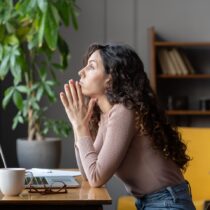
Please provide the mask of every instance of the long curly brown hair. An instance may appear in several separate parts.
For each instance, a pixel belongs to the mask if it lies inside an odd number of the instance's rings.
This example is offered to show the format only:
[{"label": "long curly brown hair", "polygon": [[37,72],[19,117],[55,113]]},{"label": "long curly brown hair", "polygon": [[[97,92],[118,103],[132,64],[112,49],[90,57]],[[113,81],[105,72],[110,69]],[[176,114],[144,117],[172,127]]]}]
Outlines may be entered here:
[{"label": "long curly brown hair", "polygon": [[[176,127],[171,125],[159,104],[156,96],[152,90],[150,83],[144,69],[143,63],[135,51],[130,46],[122,44],[112,43],[104,44],[93,43],[89,47],[84,57],[83,64],[86,67],[88,60],[92,53],[98,50],[102,59],[106,75],[107,74],[111,74],[111,82],[105,93],[109,102],[113,105],[117,103],[121,103],[128,108],[135,111],[136,126],[140,133],[140,135],[149,135],[154,143],[154,149],[161,151],[164,157],[172,160],[177,164],[180,169],[185,170],[190,157],[186,153],[186,145],[182,142],[180,133],[178,132]],[[100,114],[101,112],[97,104],[95,105],[92,117],[89,123],[91,133],[94,137],[97,135],[98,127],[98,123],[100,119]]]}]

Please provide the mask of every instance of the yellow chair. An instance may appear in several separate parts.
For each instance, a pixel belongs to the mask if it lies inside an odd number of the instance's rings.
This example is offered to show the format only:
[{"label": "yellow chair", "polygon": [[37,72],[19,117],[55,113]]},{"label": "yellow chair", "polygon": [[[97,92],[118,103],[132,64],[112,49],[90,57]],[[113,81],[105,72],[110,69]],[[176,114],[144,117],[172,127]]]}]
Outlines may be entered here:
[{"label": "yellow chair", "polygon": [[[204,203],[206,200],[210,200],[210,128],[198,128],[184,127],[180,127],[179,130],[182,136],[182,138],[187,145],[187,152],[193,160],[189,162],[189,165],[184,175],[189,182],[191,186],[193,201],[196,207],[196,210],[204,210]],[[125,210],[127,209],[132,210],[136,210],[135,203],[135,198],[131,196],[120,196],[118,200],[118,204],[117,209],[120,210]]]},{"label": "yellow chair", "polygon": [[135,203],[135,198],[131,196],[127,195],[127,197],[125,194],[124,196],[120,196],[118,200],[117,207],[118,210],[136,210]]},{"label": "yellow chair", "polygon": [[187,145],[187,149],[188,153],[192,159],[193,160],[189,162],[189,165],[184,175],[185,177],[189,182],[191,186],[192,191],[193,201],[196,207],[196,210],[203,210],[204,208],[204,203],[206,200],[210,200],[210,128],[194,128],[182,127],[178,129],[181,133],[183,139]]}]

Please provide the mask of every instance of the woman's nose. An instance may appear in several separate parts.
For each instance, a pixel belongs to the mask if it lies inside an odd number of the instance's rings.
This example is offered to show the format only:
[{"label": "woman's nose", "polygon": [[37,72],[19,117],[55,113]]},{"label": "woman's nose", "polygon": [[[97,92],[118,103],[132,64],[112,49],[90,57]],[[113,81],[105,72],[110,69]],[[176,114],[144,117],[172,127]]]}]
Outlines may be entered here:
[{"label": "woman's nose", "polygon": [[78,73],[78,74],[80,77],[84,75],[84,68],[82,68]]}]

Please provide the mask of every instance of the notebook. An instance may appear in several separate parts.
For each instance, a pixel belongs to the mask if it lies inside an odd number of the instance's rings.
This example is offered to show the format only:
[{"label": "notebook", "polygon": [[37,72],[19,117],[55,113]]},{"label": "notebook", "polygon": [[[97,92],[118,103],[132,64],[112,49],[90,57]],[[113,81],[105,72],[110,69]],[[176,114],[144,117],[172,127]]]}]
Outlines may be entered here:
[{"label": "notebook", "polygon": [[[74,177],[69,175],[59,175],[57,176],[52,174],[47,176],[46,175],[42,176],[42,171],[38,176],[34,175],[33,175],[33,179],[32,183],[34,187],[41,188],[47,187],[51,186],[55,188],[59,187],[63,184],[60,182],[64,182],[66,184],[67,188],[75,188],[80,187],[80,185]],[[7,168],[5,157],[2,150],[1,145],[0,146],[0,155],[3,162],[4,168]],[[25,188],[29,188],[29,184],[32,176],[30,174],[26,176],[25,181]],[[52,170],[55,171],[57,170]],[[28,171],[30,171],[29,169]],[[31,173],[33,174],[33,172]],[[44,172],[43,174],[45,174]]]}]

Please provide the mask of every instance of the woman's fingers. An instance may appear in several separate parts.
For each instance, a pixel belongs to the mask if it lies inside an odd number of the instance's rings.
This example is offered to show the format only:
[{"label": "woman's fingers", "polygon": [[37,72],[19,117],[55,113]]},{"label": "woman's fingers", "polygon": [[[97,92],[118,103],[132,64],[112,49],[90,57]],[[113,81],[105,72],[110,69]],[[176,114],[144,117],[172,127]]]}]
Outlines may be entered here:
[{"label": "woman's fingers", "polygon": [[68,84],[66,84],[65,83],[64,88],[66,95],[66,97],[68,101],[68,105],[72,106],[73,101],[71,92]]},{"label": "woman's fingers", "polygon": [[77,92],[75,88],[74,81],[72,80],[69,81],[69,85],[71,92],[71,94],[73,99],[73,103],[76,107],[78,104],[78,99]]},{"label": "woman's fingers", "polygon": [[91,98],[88,104],[88,108],[87,113],[88,118],[90,118],[92,114],[93,108],[97,100],[96,98],[94,99]]},{"label": "woman's fingers", "polygon": [[68,103],[68,99],[67,99],[65,94],[62,92],[60,94],[60,98],[65,109],[67,108],[69,104]]},{"label": "woman's fingers", "polygon": [[76,83],[76,88],[79,101],[80,106],[81,105],[84,104],[84,98],[81,91],[81,87],[78,82],[77,80]]}]

